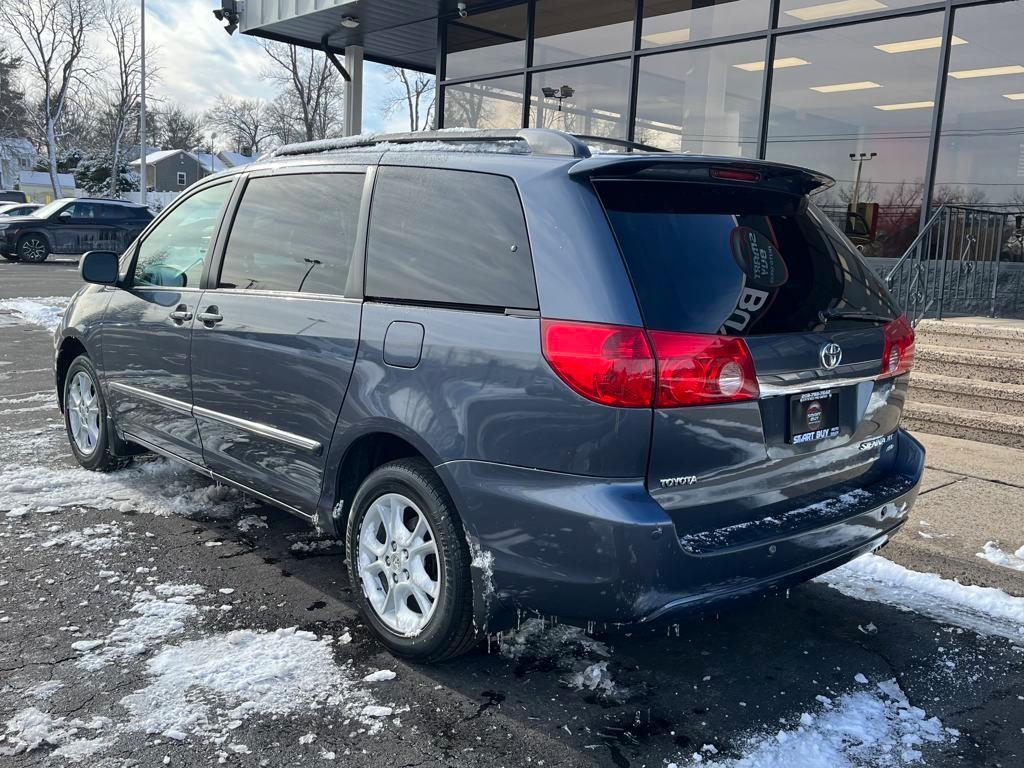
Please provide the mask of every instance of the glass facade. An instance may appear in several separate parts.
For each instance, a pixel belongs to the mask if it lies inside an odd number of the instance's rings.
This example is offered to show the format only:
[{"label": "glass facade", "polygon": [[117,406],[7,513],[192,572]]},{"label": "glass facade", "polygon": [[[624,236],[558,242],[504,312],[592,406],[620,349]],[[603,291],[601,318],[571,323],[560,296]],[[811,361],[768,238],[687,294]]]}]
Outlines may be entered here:
[{"label": "glass facade", "polygon": [[924,203],[951,202],[1024,212],[1024,62],[1018,52],[1024,35],[1024,1],[948,0],[944,3],[901,0],[524,0],[448,21],[444,27],[439,96],[444,127],[512,128],[538,126],[636,141],[673,151],[769,159],[810,167],[835,177],[837,184],[815,200],[871,256],[899,256],[920,227]]}]

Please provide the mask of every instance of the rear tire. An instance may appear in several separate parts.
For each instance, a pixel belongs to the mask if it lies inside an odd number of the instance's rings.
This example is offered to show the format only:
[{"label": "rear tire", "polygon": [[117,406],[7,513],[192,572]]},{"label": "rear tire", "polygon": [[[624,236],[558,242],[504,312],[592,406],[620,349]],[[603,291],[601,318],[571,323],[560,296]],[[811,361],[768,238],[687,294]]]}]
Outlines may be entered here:
[{"label": "rear tire", "polygon": [[346,529],[346,551],[352,592],[366,620],[383,643],[396,655],[430,663],[442,661],[463,654],[475,645],[477,638],[473,623],[473,600],[469,550],[454,504],[430,465],[422,459],[402,459],[381,466],[367,477],[354,497]]},{"label": "rear tire", "polygon": [[130,458],[117,456],[111,450],[112,445],[107,416],[107,409],[96,371],[88,357],[83,354],[73,360],[66,375],[64,385],[64,416],[65,426],[72,452],[79,465],[90,471],[109,472],[120,468],[130,463]]},{"label": "rear tire", "polygon": [[29,263],[42,263],[49,257],[49,245],[45,238],[40,235],[30,234],[21,238],[18,243],[18,256],[21,261]]}]

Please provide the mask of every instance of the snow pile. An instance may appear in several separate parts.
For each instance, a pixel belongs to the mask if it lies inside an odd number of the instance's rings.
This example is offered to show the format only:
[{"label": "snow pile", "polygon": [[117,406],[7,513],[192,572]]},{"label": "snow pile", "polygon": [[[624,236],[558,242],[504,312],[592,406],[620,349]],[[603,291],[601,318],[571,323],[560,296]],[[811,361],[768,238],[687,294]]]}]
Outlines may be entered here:
[{"label": "snow pile", "polygon": [[111,473],[94,473],[82,469],[52,468],[35,465],[11,465],[0,471],[0,511],[7,510],[21,514],[51,507],[60,508],[82,506],[102,510],[148,513],[163,516],[175,514],[186,516],[204,515],[208,517],[225,518],[236,516],[242,506],[242,497],[238,492],[215,484],[181,466],[164,459],[136,463],[125,470]]},{"label": "snow pile", "polygon": [[18,712],[6,722],[6,731],[0,738],[0,756],[11,756],[32,751],[44,745],[56,747],[53,755],[77,762],[108,746],[110,742],[102,736],[84,737],[83,731],[101,732],[109,728],[112,722],[107,718],[95,717],[87,722],[80,719],[55,718],[33,706]]},{"label": "snow pile", "polygon": [[880,556],[868,554],[815,579],[853,598],[879,602],[924,615],[938,621],[964,627],[980,633],[1001,636],[1017,641],[1024,639],[1024,598],[1011,596],[998,589],[964,585],[942,578],[936,574],[911,571]]},{"label": "snow pile", "polygon": [[549,622],[541,618],[531,618],[520,625],[519,629],[499,634],[499,649],[502,656],[516,660],[526,658],[558,660],[596,656],[607,658],[611,655],[607,645],[587,636],[583,630],[577,627]]},{"label": "snow pile", "polygon": [[318,639],[315,634],[291,628],[272,632],[236,631],[191,641],[163,650],[146,664],[154,680],[149,686],[120,700],[130,714],[129,730],[162,734],[166,737],[181,740],[192,734],[216,741],[248,717],[255,715],[287,715],[327,706],[340,707],[344,718],[354,718],[373,731],[381,727],[372,712],[363,715],[364,710],[374,704],[371,694],[358,686],[350,665],[338,666],[334,663],[331,638]]},{"label": "snow pile", "polygon": [[0,313],[9,313],[23,322],[41,326],[51,330],[55,330],[69,302],[71,297],[52,297],[17,298],[0,300]]},{"label": "snow pile", "polygon": [[71,531],[60,534],[45,541],[40,546],[45,549],[56,547],[65,547],[69,549],[78,549],[84,552],[94,552],[111,548],[121,543],[121,528],[116,524],[99,523],[95,525],[84,528],[80,531]]},{"label": "snow pile", "polygon": [[741,747],[742,757],[709,761],[700,753],[693,755],[691,766],[712,766],[719,768],[857,768],[864,766],[898,768],[922,763],[921,746],[957,739],[959,732],[944,728],[936,716],[929,718],[923,710],[911,705],[894,679],[878,684],[876,690],[844,694],[834,701],[824,696],[817,697],[823,706],[816,714],[802,713],[799,725],[772,735],[764,734],[751,738]]},{"label": "snow pile", "polygon": [[1011,554],[1006,553],[998,546],[996,542],[990,541],[984,545],[982,552],[977,553],[977,557],[984,559],[993,564],[1019,571],[1024,571],[1024,546],[1020,547],[1015,553]]},{"label": "snow pile", "polygon": [[238,520],[237,525],[238,530],[244,533],[247,533],[254,529],[267,528],[266,516],[247,515]]},{"label": "snow pile", "polygon": [[586,667],[583,671],[575,673],[566,683],[571,687],[578,690],[586,689],[610,695],[615,689],[615,685],[607,669],[608,661],[601,661]]},{"label": "snow pile", "polygon": [[142,655],[171,636],[181,633],[185,627],[185,622],[199,613],[199,608],[191,603],[193,598],[204,593],[204,588],[196,584],[184,585],[161,584],[154,588],[156,595],[144,590],[138,590],[135,595],[136,602],[130,609],[139,616],[124,620],[102,641],[83,641],[72,646],[85,652],[76,662],[79,667],[90,671],[94,671],[111,664]]},{"label": "snow pile", "polygon": [[343,546],[343,541],[336,539],[308,539],[310,540],[298,541],[290,545],[290,551],[300,553],[311,553]]}]

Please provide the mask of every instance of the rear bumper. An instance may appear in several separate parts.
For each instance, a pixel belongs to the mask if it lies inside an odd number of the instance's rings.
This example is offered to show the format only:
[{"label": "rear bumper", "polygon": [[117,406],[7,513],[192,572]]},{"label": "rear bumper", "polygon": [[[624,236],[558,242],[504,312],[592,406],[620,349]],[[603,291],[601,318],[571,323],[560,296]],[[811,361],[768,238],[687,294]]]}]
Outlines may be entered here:
[{"label": "rear bumper", "polygon": [[610,480],[471,461],[450,462],[437,467],[460,510],[477,563],[486,563],[486,568],[474,568],[477,592],[487,596],[478,609],[478,619],[494,631],[507,625],[517,609],[533,610],[572,621],[641,624],[665,620],[726,601],[799,583],[884,545],[905,520],[917,494],[924,461],[924,448],[901,429],[896,435],[897,450],[893,478],[878,493],[866,494],[819,527],[802,526],[797,533],[778,529],[770,536],[700,553],[683,546],[667,513],[649,495],[642,480]]}]

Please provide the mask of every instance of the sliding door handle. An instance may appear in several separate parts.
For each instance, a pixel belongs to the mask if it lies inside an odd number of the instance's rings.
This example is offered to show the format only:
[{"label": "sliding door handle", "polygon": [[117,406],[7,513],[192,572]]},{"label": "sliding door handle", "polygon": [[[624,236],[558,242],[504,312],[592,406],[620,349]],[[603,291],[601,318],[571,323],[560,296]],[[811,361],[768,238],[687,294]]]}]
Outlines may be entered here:
[{"label": "sliding door handle", "polygon": [[204,325],[211,327],[214,325],[223,321],[223,317],[219,312],[218,306],[210,306],[204,311],[199,313],[197,317]]},{"label": "sliding door handle", "polygon": [[193,314],[185,304],[179,304],[173,311],[169,313],[169,318],[174,322],[179,325],[192,320]]}]

